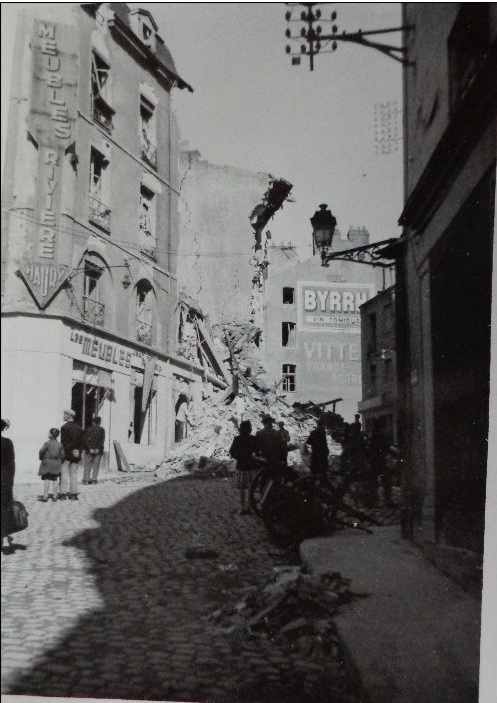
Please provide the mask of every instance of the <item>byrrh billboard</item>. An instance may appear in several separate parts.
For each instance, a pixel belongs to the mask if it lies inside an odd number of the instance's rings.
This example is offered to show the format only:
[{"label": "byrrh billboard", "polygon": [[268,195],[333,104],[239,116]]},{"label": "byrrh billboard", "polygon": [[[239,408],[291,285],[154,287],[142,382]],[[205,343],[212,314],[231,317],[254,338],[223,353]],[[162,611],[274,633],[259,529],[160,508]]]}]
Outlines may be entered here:
[{"label": "byrrh billboard", "polygon": [[360,306],[375,295],[375,286],[371,284],[314,282],[299,281],[297,285],[298,327],[303,331],[316,331],[360,334]]}]

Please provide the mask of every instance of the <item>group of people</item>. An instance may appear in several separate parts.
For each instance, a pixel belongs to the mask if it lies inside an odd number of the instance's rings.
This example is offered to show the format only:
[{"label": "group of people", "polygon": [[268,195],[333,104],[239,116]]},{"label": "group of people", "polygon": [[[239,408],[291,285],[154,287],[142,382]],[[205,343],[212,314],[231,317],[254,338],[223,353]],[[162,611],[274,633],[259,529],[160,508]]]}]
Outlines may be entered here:
[{"label": "group of people", "polygon": [[290,436],[281,420],[278,424],[278,430],[274,426],[274,419],[269,415],[265,415],[262,419],[262,428],[253,436],[252,431],[252,423],[248,420],[241,421],[239,427],[239,435],[235,437],[230,449],[230,455],[237,461],[237,487],[240,492],[241,515],[249,514],[250,510],[247,499],[250,486],[257,468],[257,461],[261,459],[265,463],[283,468],[287,467],[287,457],[290,446]]},{"label": "group of people", "polygon": [[[379,485],[381,481],[384,502],[387,507],[393,506],[392,497],[393,475],[391,458],[393,453],[389,441],[378,420],[374,424],[370,436],[366,436],[361,427],[360,416],[356,414],[354,423],[342,423],[339,429],[331,433],[333,438],[342,445],[341,462],[341,472],[345,479],[360,483],[362,490],[362,501],[369,507],[375,507],[379,500]],[[240,492],[241,514],[248,514],[250,510],[247,500],[248,492],[260,460],[282,468],[288,468],[287,456],[289,450],[295,447],[290,444],[290,435],[282,422],[278,422],[278,429],[274,428],[274,419],[266,414],[262,419],[263,428],[253,435],[251,421],[245,420],[239,424],[239,435],[235,437],[230,449],[230,454],[237,462],[237,486]],[[317,420],[316,426],[310,433],[304,444],[305,451],[310,451],[309,471],[317,478],[326,476],[329,469],[328,423],[324,413]]]},{"label": "group of people", "polygon": [[75,412],[67,409],[64,413],[64,423],[61,428],[51,428],[47,440],[40,449],[39,456],[40,461],[39,474],[44,483],[44,494],[38,499],[44,502],[69,499],[78,501],[79,473],[80,462],[84,451],[83,485],[97,484],[100,464],[105,445],[105,431],[101,424],[101,418],[97,416],[93,417],[92,425],[85,430],[75,421]]}]

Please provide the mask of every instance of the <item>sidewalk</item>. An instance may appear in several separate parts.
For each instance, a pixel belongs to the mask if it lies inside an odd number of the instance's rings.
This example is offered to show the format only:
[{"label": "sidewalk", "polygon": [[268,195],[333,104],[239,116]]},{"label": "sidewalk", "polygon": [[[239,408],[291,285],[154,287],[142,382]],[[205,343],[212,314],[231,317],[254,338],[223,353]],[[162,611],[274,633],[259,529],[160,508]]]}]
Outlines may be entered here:
[{"label": "sidewalk", "polygon": [[336,619],[341,636],[374,703],[476,703],[478,696],[480,617],[480,601],[463,590],[424,559],[415,546],[400,538],[400,527],[377,527],[372,535],[347,530],[330,537],[303,541],[300,548],[302,562],[311,574],[335,570],[351,580],[352,591],[371,594],[366,598],[360,598],[342,609]]}]

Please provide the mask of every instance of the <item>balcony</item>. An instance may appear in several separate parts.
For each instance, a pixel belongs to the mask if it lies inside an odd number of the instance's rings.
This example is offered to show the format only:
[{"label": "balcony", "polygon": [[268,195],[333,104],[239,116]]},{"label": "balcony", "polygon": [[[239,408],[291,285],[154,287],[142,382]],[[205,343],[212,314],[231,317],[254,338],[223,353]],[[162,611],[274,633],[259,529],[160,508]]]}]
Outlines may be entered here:
[{"label": "balcony", "polygon": [[85,321],[95,325],[103,326],[105,321],[105,305],[98,301],[92,299],[86,296],[83,296],[83,316]]},{"label": "balcony", "polygon": [[114,110],[105,101],[100,95],[97,95],[92,97],[92,119],[96,122],[108,132],[111,133],[113,126],[113,121]]},{"label": "balcony", "polygon": [[97,197],[90,194],[89,197],[89,209],[90,211],[89,218],[91,222],[107,232],[110,232],[110,223],[111,209],[105,204],[100,201]]},{"label": "balcony", "polygon": [[152,345],[152,326],[149,324],[137,318],[136,324],[137,322],[137,340],[148,345]]},{"label": "balcony", "polygon": [[155,169],[157,168],[157,149],[155,145],[151,142],[145,134],[141,134],[140,137],[140,148],[141,158],[145,161],[151,166]]}]

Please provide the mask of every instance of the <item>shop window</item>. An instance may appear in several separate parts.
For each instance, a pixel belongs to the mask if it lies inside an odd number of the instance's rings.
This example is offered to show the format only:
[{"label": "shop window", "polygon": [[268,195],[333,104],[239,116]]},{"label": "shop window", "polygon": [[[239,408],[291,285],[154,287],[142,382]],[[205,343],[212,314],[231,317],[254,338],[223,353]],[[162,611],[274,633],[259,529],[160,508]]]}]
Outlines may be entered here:
[{"label": "shop window", "polygon": [[136,291],[136,336],[137,340],[151,346],[152,342],[153,309],[155,300],[153,289],[148,281],[140,281],[137,286]]},{"label": "shop window", "polygon": [[113,399],[111,386],[112,382],[112,372],[75,361],[73,365],[73,374],[71,408],[76,412],[75,421],[84,429],[91,426],[94,416],[108,416],[108,410],[105,405]]},{"label": "shop window", "polygon": [[[136,444],[149,445],[155,441],[157,430],[157,397],[155,376],[151,377],[147,374],[134,370],[134,383],[132,387],[132,418],[128,434],[131,441]],[[148,387],[143,386],[145,382],[149,383]]]},{"label": "shop window", "polygon": [[450,103],[452,110],[464,96],[485,58],[488,45],[489,15],[489,3],[462,3],[461,7],[448,41],[449,67],[449,81]]},{"label": "shop window", "polygon": [[90,156],[89,202],[89,220],[108,233],[110,230],[110,221],[111,211],[108,204],[109,200],[109,160],[99,151],[92,146]]},{"label": "shop window", "polygon": [[140,240],[139,244],[141,252],[145,254],[149,257],[155,260],[157,255],[156,222],[156,201],[155,194],[142,184],[140,192],[140,213],[139,218]]},{"label": "shop window", "polygon": [[284,392],[295,392],[296,388],[296,365],[292,364],[283,364],[282,368],[283,378],[283,383],[282,388]]},{"label": "shop window", "polygon": [[156,110],[154,104],[143,95],[140,95],[140,148],[141,158],[154,168],[157,168],[156,128],[156,118],[155,120]]},{"label": "shop window", "polygon": [[282,322],[282,347],[296,347],[296,324],[293,322]]},{"label": "shop window", "polygon": [[93,51],[92,56],[91,90],[92,108],[92,116],[95,122],[96,122],[107,131],[111,132],[113,124],[112,123],[114,111],[110,105],[110,66],[103,60],[99,54]]},{"label": "shop window", "polygon": [[100,295],[102,268],[90,261],[85,261],[84,266],[83,314],[84,319],[92,324],[96,325],[103,326],[105,322],[105,306],[100,300]]},{"label": "shop window", "polygon": [[295,289],[292,287],[284,287],[283,290],[283,304],[294,304],[295,302]]}]

